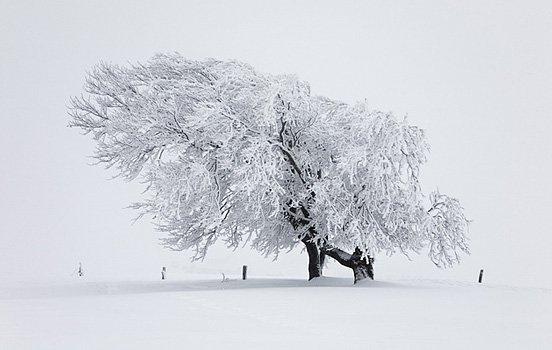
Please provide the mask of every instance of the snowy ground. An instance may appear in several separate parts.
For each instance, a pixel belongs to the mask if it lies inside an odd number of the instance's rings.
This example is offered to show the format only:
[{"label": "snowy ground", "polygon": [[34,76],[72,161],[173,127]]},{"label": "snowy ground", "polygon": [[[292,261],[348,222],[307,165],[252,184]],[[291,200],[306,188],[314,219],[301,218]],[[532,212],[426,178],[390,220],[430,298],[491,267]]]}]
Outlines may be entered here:
[{"label": "snowy ground", "polygon": [[60,283],[24,284],[0,287],[0,349],[281,349],[334,348],[393,349],[542,349],[552,347],[552,290],[422,280],[374,281],[353,286],[350,278],[324,278],[311,282],[299,279],[255,278],[244,281],[235,278],[222,284],[218,276],[192,276],[177,280],[137,282],[92,282],[84,279]]}]

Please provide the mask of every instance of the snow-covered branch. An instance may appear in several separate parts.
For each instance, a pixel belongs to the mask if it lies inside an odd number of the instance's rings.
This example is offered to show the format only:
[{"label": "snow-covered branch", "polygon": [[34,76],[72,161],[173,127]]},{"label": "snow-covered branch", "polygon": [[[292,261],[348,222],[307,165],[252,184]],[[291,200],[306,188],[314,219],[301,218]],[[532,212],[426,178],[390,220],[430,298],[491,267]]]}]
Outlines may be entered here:
[{"label": "snow-covered branch", "polygon": [[249,242],[266,255],[293,248],[300,240],[344,250],[358,250],[365,257],[381,251],[417,252],[428,244],[431,258],[436,264],[446,266],[458,260],[458,251],[468,252],[466,240],[467,221],[457,200],[438,194],[431,195],[431,210],[424,209],[424,199],[418,179],[420,168],[425,162],[428,149],[423,130],[397,119],[391,114],[370,110],[365,102],[351,105],[311,94],[309,85],[293,76],[261,74],[242,62],[212,60],[196,61],[186,59],[177,54],[155,56],[146,63],[124,67],[106,63],[99,64],[87,75],[84,95],[71,99],[71,125],[91,134],[97,145],[95,158],[127,180],[139,178],[148,185],[147,199],[133,206],[143,215],[151,215],[159,230],[165,233],[164,244],[173,249],[194,249],[197,259],[203,259],[210,245],[220,239],[233,248]]}]

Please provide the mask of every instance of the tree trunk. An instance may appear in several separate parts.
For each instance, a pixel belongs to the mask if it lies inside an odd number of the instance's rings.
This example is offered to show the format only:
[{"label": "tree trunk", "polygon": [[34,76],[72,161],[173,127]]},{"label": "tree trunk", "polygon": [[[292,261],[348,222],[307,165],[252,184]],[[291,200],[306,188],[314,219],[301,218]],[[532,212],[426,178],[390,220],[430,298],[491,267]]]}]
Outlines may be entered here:
[{"label": "tree trunk", "polygon": [[[305,244],[309,259],[308,269],[309,275],[309,280],[322,276],[322,266],[324,259],[316,243],[312,242],[311,239],[316,236],[316,232],[314,228],[310,227],[306,236],[300,240]],[[296,231],[300,227],[308,225],[308,221],[306,219],[310,217],[307,209],[302,206],[298,208],[291,208],[288,210],[294,215],[288,215],[287,217],[289,221]],[[305,219],[297,217],[298,209],[300,210]],[[287,204],[290,205],[291,201]]]},{"label": "tree trunk", "polygon": [[373,266],[373,259],[370,257],[366,257],[362,258],[362,253],[358,247],[357,247],[352,255],[338,248],[330,246],[325,246],[320,249],[321,252],[333,258],[341,264],[352,269],[354,277],[354,281],[355,285],[357,282],[367,278],[374,279]]},{"label": "tree trunk", "polygon": [[368,278],[372,280],[374,279],[373,264],[373,258],[369,256],[362,258],[362,253],[358,247],[357,247],[352,255],[353,268],[354,278],[354,283],[361,280]]},{"label": "tree trunk", "polygon": [[319,250],[315,243],[312,242],[305,238],[301,241],[305,244],[309,259],[309,263],[308,267],[309,275],[309,280],[312,280],[314,278],[321,277],[322,274],[321,255]]},{"label": "tree trunk", "polygon": [[321,251],[319,252],[320,258],[319,257],[320,263],[320,268],[321,274],[322,276],[323,272],[325,261],[326,254],[323,252]]}]

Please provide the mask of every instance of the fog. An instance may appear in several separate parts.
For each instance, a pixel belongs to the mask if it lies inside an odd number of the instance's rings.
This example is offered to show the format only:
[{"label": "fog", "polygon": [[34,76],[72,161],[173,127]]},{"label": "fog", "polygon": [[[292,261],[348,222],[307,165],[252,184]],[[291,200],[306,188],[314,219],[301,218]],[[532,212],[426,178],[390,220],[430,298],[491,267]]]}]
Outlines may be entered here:
[{"label": "fog", "polygon": [[[146,60],[155,53],[176,51],[189,58],[239,59],[267,73],[291,73],[309,82],[314,93],[351,103],[366,99],[374,109],[394,112],[426,130],[432,150],[422,176],[426,193],[438,187],[443,192],[460,198],[472,223],[470,231],[472,254],[454,269],[437,270],[423,253],[410,261],[402,256],[376,256],[376,278],[440,278],[475,281],[480,269],[485,269],[485,281],[504,284],[552,286],[550,245],[552,240],[549,217],[552,208],[551,157],[552,64],[552,5],[545,1],[419,1],[415,2],[356,1],[139,1],[1,1],[0,24],[0,87],[1,117],[0,140],[0,281],[75,278],[77,263],[82,262],[87,278],[160,278],[161,265],[177,271],[239,274],[242,264],[248,264],[252,273],[306,276],[307,257],[299,248],[274,262],[246,249],[234,252],[216,246],[204,262],[189,263],[189,254],[166,250],[156,242],[160,236],[147,219],[131,224],[136,213],[125,207],[141,198],[142,185],[112,178],[116,173],[92,165],[93,140],[68,127],[68,98],[81,94],[86,71],[101,60],[121,64]],[[351,273],[334,263],[329,270],[337,275]]]}]

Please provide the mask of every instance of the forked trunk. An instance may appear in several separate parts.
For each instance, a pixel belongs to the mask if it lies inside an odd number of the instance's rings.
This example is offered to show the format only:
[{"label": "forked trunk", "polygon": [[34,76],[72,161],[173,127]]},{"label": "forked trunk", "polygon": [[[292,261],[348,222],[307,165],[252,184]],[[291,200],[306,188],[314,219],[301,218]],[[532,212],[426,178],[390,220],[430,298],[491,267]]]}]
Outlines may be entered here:
[{"label": "forked trunk", "polygon": [[350,254],[338,248],[330,246],[325,246],[320,249],[321,252],[333,258],[343,265],[352,269],[354,277],[354,282],[355,284],[359,281],[363,280],[367,278],[374,279],[373,266],[373,259],[370,257],[362,257],[362,253],[359,248],[356,248],[353,254]]}]

